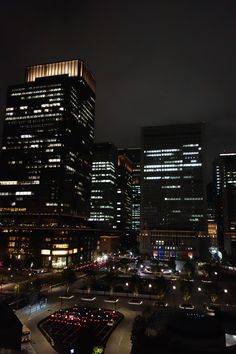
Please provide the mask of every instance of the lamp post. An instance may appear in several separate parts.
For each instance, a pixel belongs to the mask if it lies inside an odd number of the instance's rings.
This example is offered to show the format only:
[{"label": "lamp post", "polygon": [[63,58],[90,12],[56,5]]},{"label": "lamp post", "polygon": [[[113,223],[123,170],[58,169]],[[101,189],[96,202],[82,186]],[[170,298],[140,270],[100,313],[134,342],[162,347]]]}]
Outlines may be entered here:
[{"label": "lamp post", "polygon": [[[224,288],[224,294],[227,295],[228,293],[228,289]],[[226,306],[228,306],[228,295],[225,299],[227,303],[226,302]]]},{"label": "lamp post", "polygon": [[[176,293],[175,293],[174,294],[174,307],[176,307]],[[174,291],[174,293],[176,290],[176,285],[173,285],[172,288]]]}]

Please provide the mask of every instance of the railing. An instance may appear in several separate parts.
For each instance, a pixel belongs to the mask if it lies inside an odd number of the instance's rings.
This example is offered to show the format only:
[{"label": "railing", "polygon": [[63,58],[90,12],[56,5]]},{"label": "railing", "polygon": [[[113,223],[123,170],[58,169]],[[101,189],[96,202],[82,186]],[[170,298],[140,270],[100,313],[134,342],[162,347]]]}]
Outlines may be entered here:
[{"label": "railing", "polygon": [[134,294],[130,292],[114,292],[104,291],[90,290],[88,293],[88,290],[76,289],[72,292],[79,294],[94,295],[102,296],[117,297],[132,298],[149,299],[158,300],[158,296],[157,295],[149,294]]}]

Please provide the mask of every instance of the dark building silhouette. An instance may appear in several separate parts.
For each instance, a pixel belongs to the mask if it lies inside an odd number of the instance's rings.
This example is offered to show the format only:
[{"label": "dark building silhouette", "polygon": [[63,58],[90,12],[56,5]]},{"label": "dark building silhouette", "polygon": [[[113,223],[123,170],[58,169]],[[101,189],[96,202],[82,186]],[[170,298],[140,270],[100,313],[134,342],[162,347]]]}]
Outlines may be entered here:
[{"label": "dark building silhouette", "polygon": [[129,233],[129,246],[130,250],[136,251],[138,247],[137,242],[137,238],[139,234],[140,230],[140,218],[141,214],[140,213],[141,207],[140,202],[141,204],[141,172],[140,168],[141,158],[141,148],[118,148],[119,154],[125,154],[129,159],[132,163],[133,167],[132,174],[132,215],[131,230]]},{"label": "dark building silhouette", "polygon": [[6,349],[11,350],[16,352],[20,352],[21,350],[22,328],[23,327],[20,321],[13,311],[6,303],[2,302],[3,303],[0,303],[0,352],[2,352],[1,350]]},{"label": "dark building silhouette", "polygon": [[42,255],[55,264],[64,265],[74,258],[83,259],[83,253],[89,240],[84,238],[85,244],[78,249],[76,231],[71,232],[70,228],[81,228],[85,227],[89,212],[89,204],[91,177],[92,147],[94,136],[95,81],[85,64],[80,59],[62,62],[31,66],[26,69],[26,83],[9,87],[7,95],[6,113],[0,162],[0,206],[2,231],[6,238],[7,253],[12,257],[22,258]]},{"label": "dark building silhouette", "polygon": [[216,218],[218,229],[218,244],[221,251],[231,257],[235,262],[236,258],[236,153],[222,153],[214,162],[214,184],[216,208]]},{"label": "dark building silhouette", "polygon": [[184,124],[180,125],[173,125],[142,128],[141,186],[141,228],[142,230],[140,239],[141,247],[145,252],[152,253],[158,258],[181,257],[192,257],[197,247],[196,242],[198,238],[203,236],[202,232],[206,230],[204,189],[203,176],[202,139],[202,128],[201,124]]},{"label": "dark building silhouette", "polygon": [[118,149],[120,154],[125,154],[133,164],[132,179],[132,225],[131,227],[133,232],[139,232],[140,230],[140,211],[141,205],[140,207],[141,191],[140,193],[141,186],[140,188],[141,180],[140,182],[141,176],[140,177],[141,172],[140,168],[141,158],[141,152],[140,148],[127,148],[125,149]]},{"label": "dark building silhouette", "polygon": [[121,233],[121,245],[124,250],[132,248],[132,238],[131,234],[132,222],[132,179],[133,165],[129,158],[124,154],[119,153],[118,158],[118,168],[117,191],[117,228]]}]

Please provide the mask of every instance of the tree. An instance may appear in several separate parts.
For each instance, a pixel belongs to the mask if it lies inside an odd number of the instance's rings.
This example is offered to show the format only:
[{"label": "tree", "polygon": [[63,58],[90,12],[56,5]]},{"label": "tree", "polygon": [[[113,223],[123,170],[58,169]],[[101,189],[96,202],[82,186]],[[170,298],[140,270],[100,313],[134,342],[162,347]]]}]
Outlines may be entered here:
[{"label": "tree", "polygon": [[168,263],[169,267],[174,271],[176,270],[176,266],[175,259],[173,258],[171,258]]},{"label": "tree", "polygon": [[36,302],[39,298],[40,293],[42,286],[42,281],[41,279],[37,277],[37,278],[30,282],[30,290],[29,288],[31,295],[31,296],[33,300],[31,301]]},{"label": "tree", "polygon": [[93,353],[91,354],[102,354],[104,351],[103,347],[97,346],[96,345],[93,349]]},{"label": "tree", "polygon": [[218,298],[219,296],[219,289],[217,284],[216,283],[212,283],[210,284],[209,285],[208,289],[210,296],[211,302],[214,304]]},{"label": "tree", "polygon": [[188,273],[186,274],[190,277],[193,277],[195,272],[195,266],[193,261],[189,260],[184,264],[184,270]]},{"label": "tree", "polygon": [[110,295],[112,295],[114,287],[116,283],[117,277],[117,273],[115,272],[111,269],[108,273],[106,279],[107,284],[108,284]]},{"label": "tree", "polygon": [[183,299],[185,302],[189,301],[192,295],[193,285],[192,287],[192,282],[186,281],[182,281],[180,285],[180,287],[183,297]]},{"label": "tree", "polygon": [[167,284],[165,279],[162,275],[161,277],[156,278],[154,283],[154,287],[155,295],[156,293],[158,299],[163,299],[165,297]]},{"label": "tree", "polygon": [[74,270],[70,268],[67,268],[63,270],[62,275],[62,281],[65,283],[66,287],[66,292],[68,295],[70,287],[76,280],[77,279],[76,274]]},{"label": "tree", "polygon": [[153,264],[152,263],[151,269],[152,267],[152,270],[154,273],[156,275],[161,272],[161,266],[157,263]]},{"label": "tree", "polygon": [[87,275],[85,279],[87,287],[87,292],[90,293],[91,289],[92,288],[93,288],[96,282],[96,274],[94,270],[89,270],[86,275]]},{"label": "tree", "polygon": [[138,315],[135,319],[133,323],[133,327],[131,333],[131,341],[134,342],[138,339],[142,337],[144,335],[146,328],[146,324],[145,320],[142,316]]},{"label": "tree", "polygon": [[212,275],[212,270],[213,272],[212,265],[208,263],[205,263],[205,264],[201,266],[201,270],[203,274],[206,278]]},{"label": "tree", "polygon": [[130,281],[130,285],[133,292],[133,295],[136,296],[138,295],[142,284],[142,280],[139,275],[135,274],[131,276]]}]

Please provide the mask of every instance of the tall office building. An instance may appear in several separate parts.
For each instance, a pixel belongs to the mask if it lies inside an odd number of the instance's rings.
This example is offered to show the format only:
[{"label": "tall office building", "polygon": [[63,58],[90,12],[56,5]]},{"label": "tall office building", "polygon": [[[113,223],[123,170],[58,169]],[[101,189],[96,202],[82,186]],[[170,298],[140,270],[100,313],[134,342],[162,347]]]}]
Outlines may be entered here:
[{"label": "tall office building", "polygon": [[141,188],[140,186],[141,182],[141,171],[140,167],[141,159],[141,149],[139,148],[127,148],[125,149],[118,149],[119,153],[121,154],[125,154],[133,164],[132,177],[132,223],[131,228],[133,232],[139,232],[140,230],[140,210]]},{"label": "tall office building", "polygon": [[222,153],[214,162],[214,189],[216,196],[216,218],[218,229],[218,244],[221,251],[236,259],[236,153]]},{"label": "tall office building", "polygon": [[98,143],[94,145],[92,168],[92,185],[90,207],[90,216],[89,220],[93,223],[96,228],[113,230],[117,228],[117,215],[116,211],[117,205],[117,149],[112,143]]},{"label": "tall office building", "polygon": [[[77,234],[69,232],[66,228],[75,228],[84,227],[89,214],[89,205],[92,153],[92,147],[94,136],[95,86],[95,80],[84,63],[79,60],[60,62],[31,66],[26,69],[26,83],[9,87],[7,95],[7,100],[2,149],[0,163],[0,206],[2,229],[7,235],[7,250],[10,255],[15,255],[19,259],[38,251],[56,264],[58,262],[63,265],[75,256],[81,258],[80,251],[86,248],[82,243],[78,249]],[[42,233],[39,229],[46,228]],[[42,250],[41,240],[44,245]]]},{"label": "tall office building", "polygon": [[205,213],[202,160],[202,149],[201,124],[185,124],[181,125],[174,125],[142,128],[142,134],[141,203],[141,249],[152,254],[158,258],[183,258],[192,257],[196,251],[196,240],[202,233],[205,229]]},{"label": "tall office building", "polygon": [[121,245],[123,249],[130,249],[132,246],[131,227],[132,229],[132,178],[133,164],[125,154],[120,154],[119,152],[118,159],[118,169],[117,192],[117,229],[121,231]]},{"label": "tall office building", "polygon": [[212,183],[208,183],[206,189],[206,199],[207,209],[207,213],[206,218],[207,216],[207,222],[208,236],[212,238],[212,246],[216,247],[217,245],[217,226],[215,212],[215,194],[214,192],[215,188],[213,187],[213,183],[211,182]]}]

